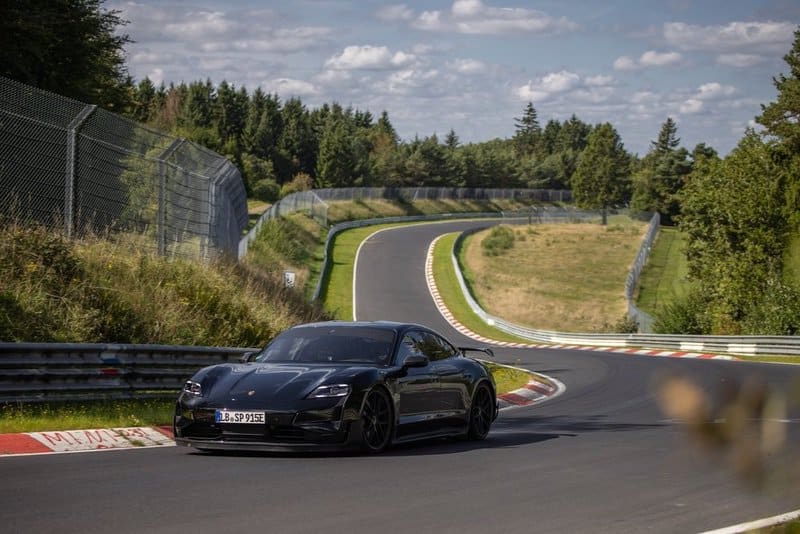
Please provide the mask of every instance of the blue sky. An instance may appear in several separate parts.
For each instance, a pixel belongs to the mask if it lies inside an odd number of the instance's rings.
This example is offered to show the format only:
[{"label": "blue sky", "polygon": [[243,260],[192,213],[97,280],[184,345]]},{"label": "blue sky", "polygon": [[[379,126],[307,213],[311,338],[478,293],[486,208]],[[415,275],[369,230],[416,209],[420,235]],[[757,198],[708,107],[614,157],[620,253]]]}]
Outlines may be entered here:
[{"label": "blue sky", "polygon": [[678,135],[688,150],[702,140],[724,154],[734,147],[763,104],[776,99],[772,77],[789,69],[781,58],[789,51],[800,20],[800,2],[784,0],[748,1],[685,0],[600,2],[576,0],[525,2],[514,0],[467,0],[393,3],[365,0],[227,1],[110,1],[105,7],[120,10],[130,24],[124,29],[136,43],[128,45],[128,70],[138,80],[148,76],[158,84],[208,78],[277,93],[284,99],[297,95],[310,107],[334,101],[378,114],[385,109],[402,139],[455,130],[463,143],[513,136],[514,120],[532,100],[543,126],[549,118],[566,119],[573,113],[589,123],[610,122],[617,128],[627,149],[643,155],[668,115],[678,123]]}]

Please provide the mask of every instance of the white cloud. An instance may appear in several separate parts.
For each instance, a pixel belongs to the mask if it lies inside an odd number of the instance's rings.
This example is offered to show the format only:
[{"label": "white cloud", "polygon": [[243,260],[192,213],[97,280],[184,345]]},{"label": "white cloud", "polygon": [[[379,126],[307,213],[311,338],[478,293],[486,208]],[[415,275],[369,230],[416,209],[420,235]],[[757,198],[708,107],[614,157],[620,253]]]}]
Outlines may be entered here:
[{"label": "white cloud", "polygon": [[180,21],[168,23],[164,27],[164,32],[169,35],[179,38],[198,38],[203,37],[225,35],[235,28],[236,24],[232,21],[227,19],[225,13],[221,12],[212,12],[201,11],[197,12],[188,12]]},{"label": "white cloud", "polygon": [[415,61],[415,55],[399,51],[393,54],[386,46],[377,46],[366,45],[362,46],[346,46],[341,54],[330,57],[324,64],[327,69],[343,70],[377,70],[403,67]]},{"label": "white cloud", "polygon": [[586,85],[592,87],[599,87],[612,85],[614,82],[614,78],[609,75],[588,76],[585,80]]},{"label": "white cloud", "polygon": [[441,19],[441,12],[437,11],[423,11],[413,23],[414,27],[421,30],[436,31],[440,31],[445,30],[446,26]]},{"label": "white cloud", "polygon": [[622,56],[617,58],[612,65],[614,69],[620,71],[632,71],[645,68],[670,66],[679,63],[682,59],[682,55],[677,52],[660,52],[651,50],[644,52],[637,61],[628,56]]},{"label": "white cloud", "polygon": [[706,100],[717,99],[730,96],[736,93],[736,88],[728,85],[723,85],[717,82],[711,82],[699,86],[697,91],[696,98],[702,100]]},{"label": "white cloud", "polygon": [[680,104],[679,109],[681,114],[696,114],[706,109],[706,104],[720,105],[716,102],[721,102],[726,100],[738,91],[735,87],[728,85],[724,85],[717,82],[710,82],[700,85],[697,89],[694,94],[685,100]]},{"label": "white cloud", "polygon": [[639,64],[644,67],[658,67],[672,65],[680,61],[682,57],[680,53],[674,52],[660,53],[656,51],[647,51],[640,56]]},{"label": "white cloud", "polygon": [[154,85],[160,85],[164,80],[164,73],[163,69],[159,68],[154,68],[148,73],[147,77],[152,81]]},{"label": "white cloud", "polygon": [[381,8],[377,13],[377,17],[382,20],[391,21],[407,21],[414,18],[414,12],[407,6],[403,4],[391,5]]},{"label": "white cloud", "polygon": [[636,61],[628,56],[621,56],[616,59],[613,64],[613,69],[620,71],[627,71],[636,70],[638,67]]},{"label": "white cloud", "polygon": [[435,69],[420,69],[411,68],[400,70],[392,73],[385,81],[378,83],[376,87],[380,90],[393,95],[408,95],[424,87],[430,87],[439,77],[439,71]]},{"label": "white cloud", "polygon": [[306,81],[288,78],[280,78],[269,80],[262,83],[262,87],[268,91],[277,93],[283,97],[294,96],[308,96],[315,95],[319,92],[314,85]]},{"label": "white cloud", "polygon": [[695,98],[688,99],[680,105],[679,109],[681,114],[695,114],[700,112],[703,108],[703,101]]},{"label": "white cloud", "polygon": [[738,51],[745,53],[762,52],[778,53],[787,50],[792,40],[795,25],[788,22],[732,22],[724,26],[700,26],[678,22],[664,23],[663,34],[669,44],[683,50],[695,50],[720,53]]},{"label": "white cloud", "polygon": [[449,65],[452,69],[462,74],[478,74],[486,71],[487,67],[483,62],[472,59],[457,59]]},{"label": "white cloud", "polygon": [[547,34],[573,30],[577,29],[577,24],[564,17],[556,18],[539,11],[525,8],[499,8],[486,5],[480,0],[455,0],[449,13],[438,11],[422,11],[411,24],[417,29],[429,31],[448,31],[466,34],[491,35],[501,35],[511,33],[526,33]]},{"label": "white cloud", "polygon": [[739,68],[746,68],[754,66],[765,61],[765,57],[760,55],[740,53],[734,53],[730,54],[721,54],[717,56],[716,60],[718,64]]},{"label": "white cloud", "polygon": [[515,89],[515,93],[520,99],[538,102],[547,100],[559,94],[568,92],[582,85],[580,75],[569,71],[563,70],[558,72],[550,73],[536,80],[531,80],[526,84]]}]

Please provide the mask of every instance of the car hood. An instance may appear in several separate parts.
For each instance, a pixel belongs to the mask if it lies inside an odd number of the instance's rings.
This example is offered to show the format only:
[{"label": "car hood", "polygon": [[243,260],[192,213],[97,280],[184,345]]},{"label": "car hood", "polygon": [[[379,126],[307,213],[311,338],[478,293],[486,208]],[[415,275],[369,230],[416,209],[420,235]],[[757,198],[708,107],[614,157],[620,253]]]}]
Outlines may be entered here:
[{"label": "car hood", "polygon": [[320,385],[334,383],[351,384],[355,376],[372,368],[343,365],[304,365],[268,363],[250,363],[248,364],[223,364],[208,369],[201,381],[210,401],[224,404],[235,403],[263,405],[263,403],[275,404],[304,398]]}]

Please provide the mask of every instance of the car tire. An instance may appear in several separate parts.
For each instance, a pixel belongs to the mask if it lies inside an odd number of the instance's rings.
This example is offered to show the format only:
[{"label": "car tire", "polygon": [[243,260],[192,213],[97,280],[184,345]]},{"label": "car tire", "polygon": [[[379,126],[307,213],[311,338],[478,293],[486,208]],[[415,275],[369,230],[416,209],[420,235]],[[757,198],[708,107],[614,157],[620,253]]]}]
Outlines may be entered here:
[{"label": "car tire", "polygon": [[391,440],[393,428],[393,418],[390,398],[382,388],[375,388],[369,391],[365,399],[361,417],[361,443],[363,451],[373,455],[379,453],[387,448]]},{"label": "car tire", "polygon": [[474,394],[470,408],[470,415],[467,438],[471,440],[483,440],[488,436],[493,419],[495,407],[491,390],[485,383],[481,383],[477,387]]}]

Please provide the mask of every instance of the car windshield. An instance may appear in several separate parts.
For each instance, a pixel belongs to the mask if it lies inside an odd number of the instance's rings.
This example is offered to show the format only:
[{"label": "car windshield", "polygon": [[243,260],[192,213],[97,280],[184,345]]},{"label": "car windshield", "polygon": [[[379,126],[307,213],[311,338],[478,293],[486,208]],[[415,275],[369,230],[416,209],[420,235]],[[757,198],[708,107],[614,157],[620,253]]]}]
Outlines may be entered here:
[{"label": "car windshield", "polygon": [[279,334],[254,360],[260,362],[346,363],[354,363],[388,365],[395,336],[393,331],[379,328],[346,326],[316,326],[294,328]]}]

